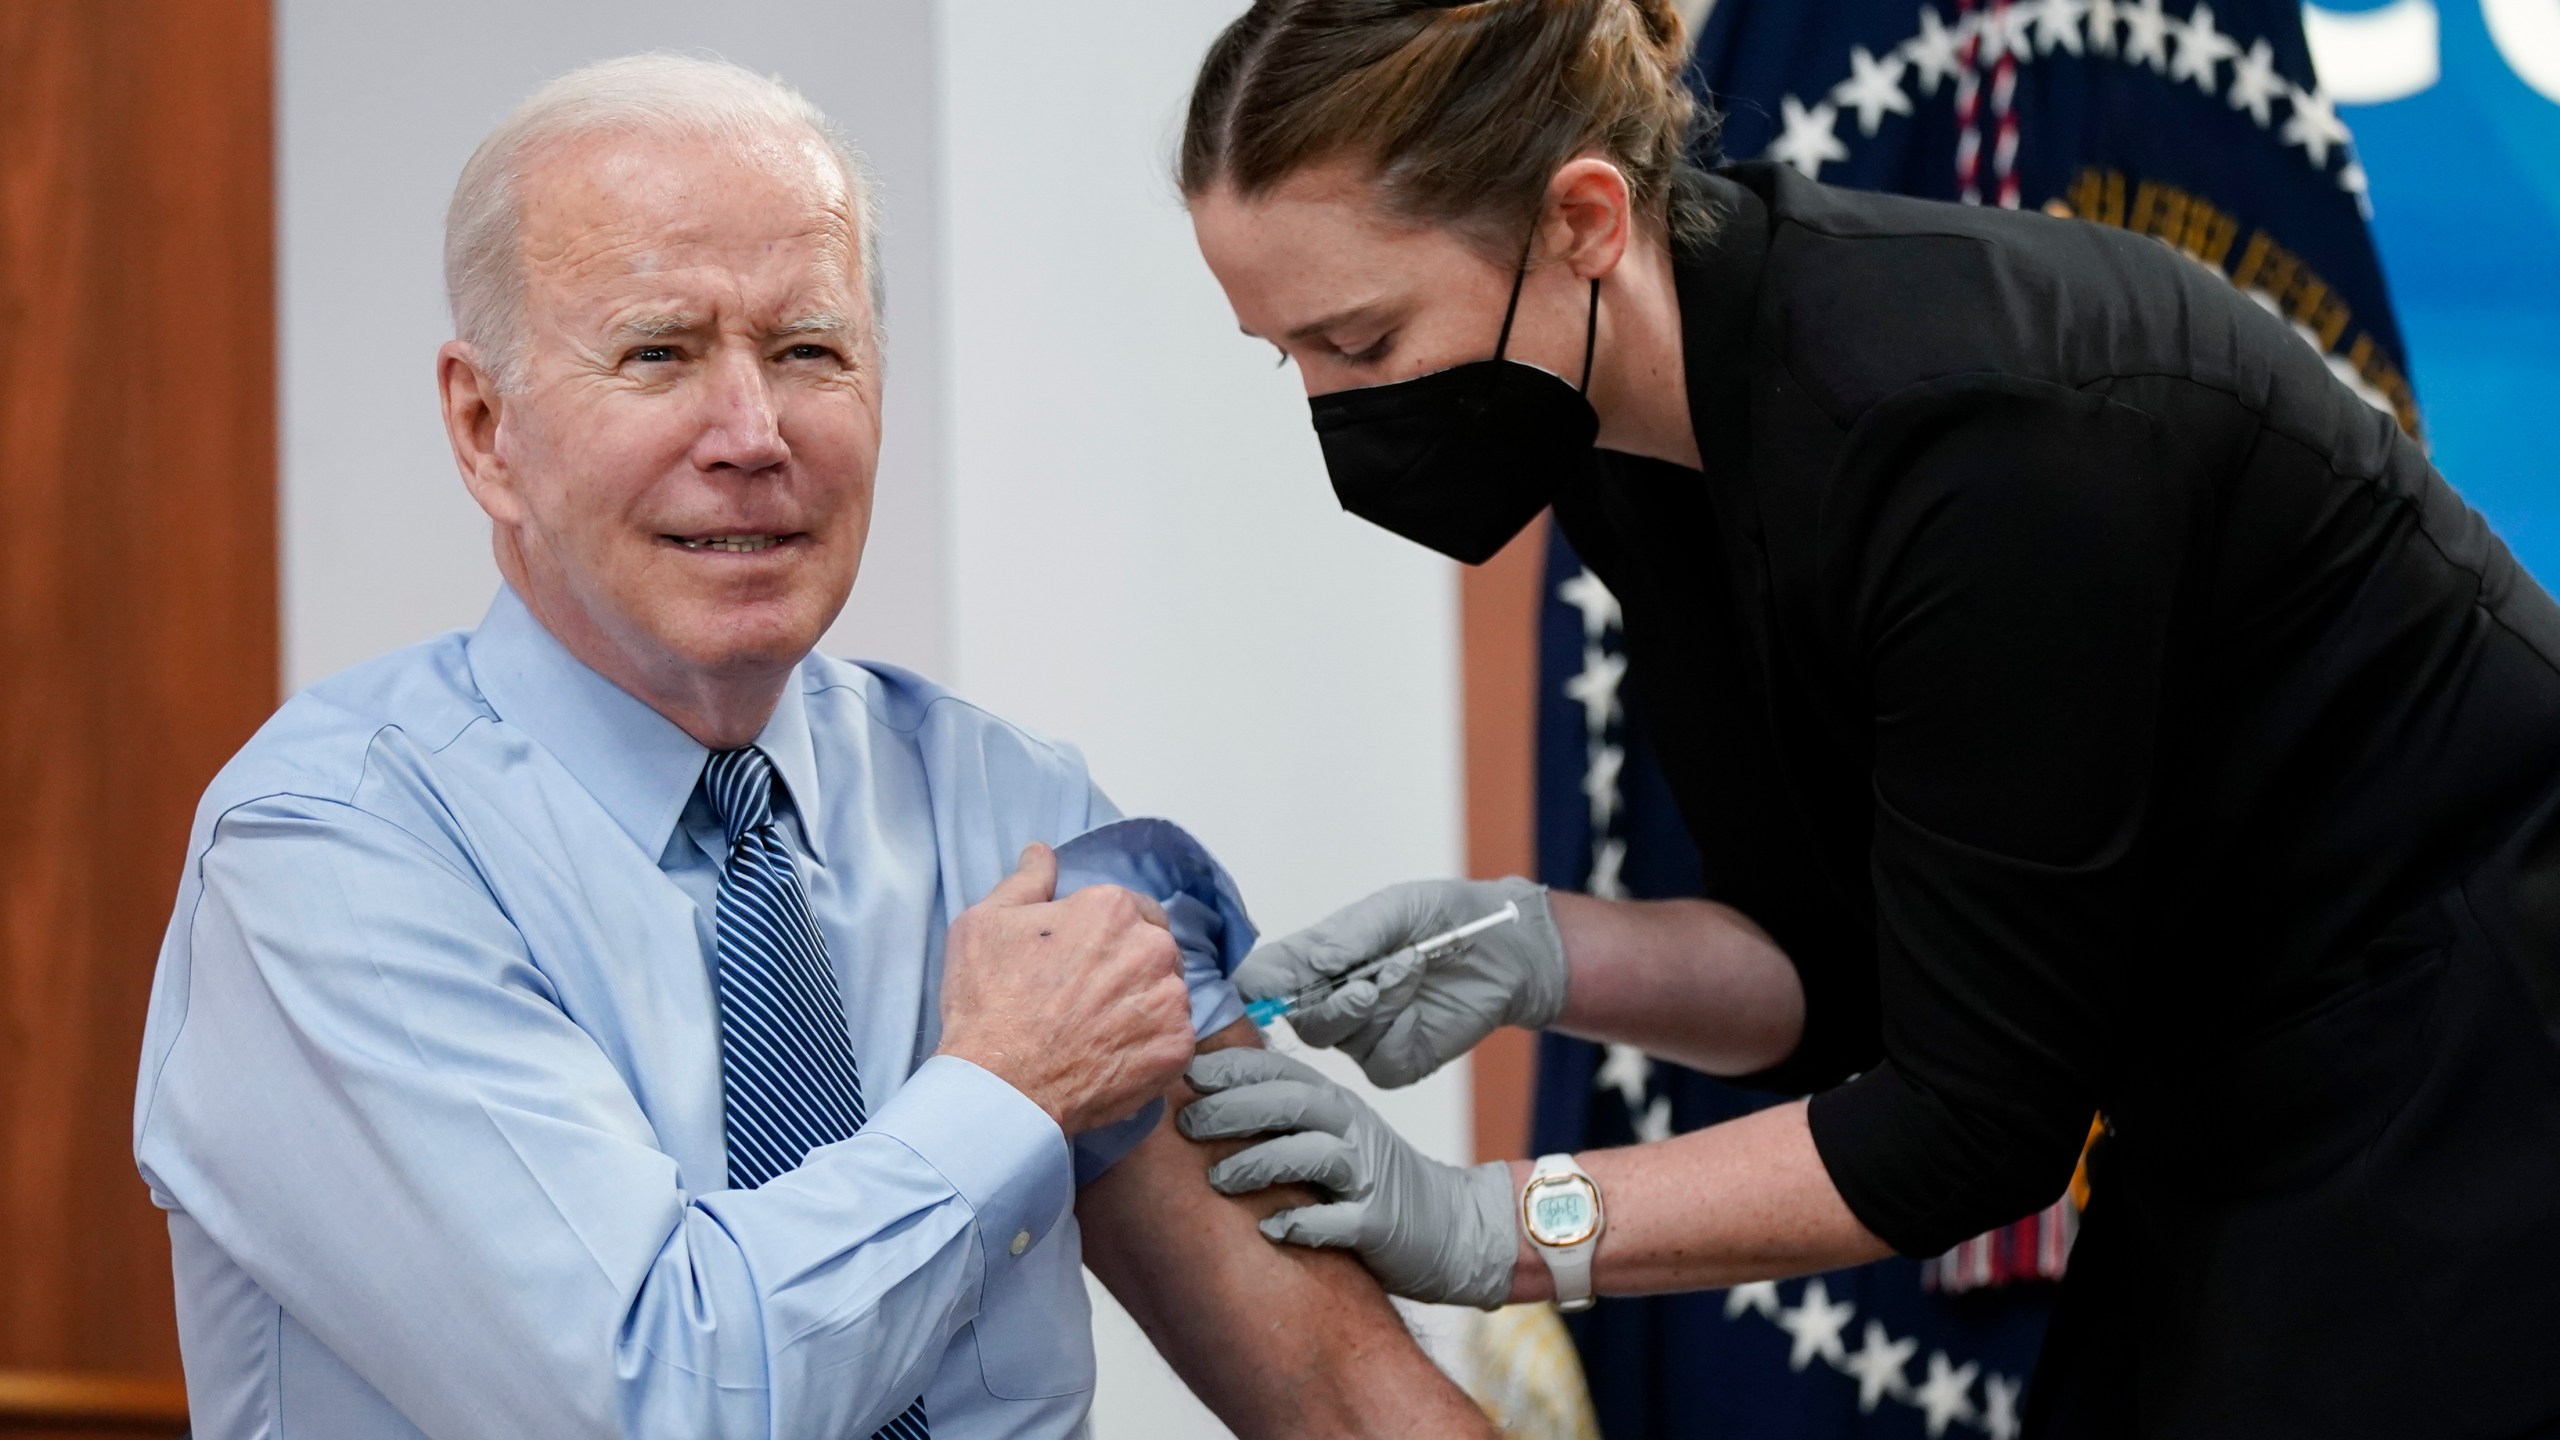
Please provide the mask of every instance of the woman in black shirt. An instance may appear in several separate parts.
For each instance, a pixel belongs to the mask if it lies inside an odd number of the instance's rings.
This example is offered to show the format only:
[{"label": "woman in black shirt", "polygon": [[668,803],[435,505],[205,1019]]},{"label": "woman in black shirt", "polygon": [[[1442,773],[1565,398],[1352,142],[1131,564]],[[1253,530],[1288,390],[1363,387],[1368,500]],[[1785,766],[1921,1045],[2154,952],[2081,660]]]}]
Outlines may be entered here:
[{"label": "woman in black shirt", "polygon": [[[1249,994],[1298,996],[1301,1035],[1350,1050],[1381,1083],[1410,1083],[1504,1023],[1551,1026],[1813,1097],[1653,1146],[1460,1172],[1410,1153],[1348,1093],[1266,1055],[1204,1060],[1184,1126],[1200,1136],[1290,1130],[1212,1172],[1227,1191],[1305,1180],[1336,1198],[1265,1222],[1274,1239],[1356,1247],[1393,1289],[1470,1303],[1712,1287],[1946,1247],[2053,1201],[2099,1112],[2113,1132],[2030,1405],[2030,1426],[2053,1434],[2521,1435],[2560,1417],[2560,859],[2560,612],[2397,428],[2253,301],[2149,239],[2054,218],[1835,191],[1772,167],[1691,171],[1677,17],[1660,0],[1265,0],[1213,47],[1194,95],[1180,174],[1203,250],[1243,324],[1300,365],[1345,506],[1459,559],[1481,562],[1545,506],[1622,603],[1637,700],[1704,861],[1705,901],[1613,903],[1509,881],[1401,885],[1258,953],[1237,976]],[[1488,913],[1512,918],[1428,958],[1410,947]]]}]

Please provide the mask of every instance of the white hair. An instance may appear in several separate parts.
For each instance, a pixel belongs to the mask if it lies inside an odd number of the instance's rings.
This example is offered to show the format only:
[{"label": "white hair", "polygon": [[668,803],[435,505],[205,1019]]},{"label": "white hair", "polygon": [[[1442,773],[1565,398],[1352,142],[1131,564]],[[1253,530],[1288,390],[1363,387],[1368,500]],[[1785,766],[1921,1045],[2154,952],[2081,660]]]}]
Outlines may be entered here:
[{"label": "white hair", "polygon": [[819,140],[841,171],[859,231],[860,263],[870,298],[874,343],[882,336],[883,283],[876,188],[866,162],[848,137],[812,102],[777,78],[764,77],[724,60],[655,51],[602,61],[553,79],[519,105],[492,130],[465,164],[448,207],[444,251],[445,280],[456,335],[474,349],[504,391],[521,390],[526,377],[519,182],[541,151],[601,131],[761,141],[778,131],[804,130]]}]

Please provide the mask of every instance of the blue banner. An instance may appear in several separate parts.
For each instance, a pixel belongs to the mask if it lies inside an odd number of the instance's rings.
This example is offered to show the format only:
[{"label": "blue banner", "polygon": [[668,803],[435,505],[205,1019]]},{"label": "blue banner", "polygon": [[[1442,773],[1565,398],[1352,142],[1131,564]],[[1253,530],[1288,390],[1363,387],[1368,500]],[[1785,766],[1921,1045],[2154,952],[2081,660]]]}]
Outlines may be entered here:
[{"label": "blue banner", "polygon": [[2560,107],[2560,0],[2326,0],[2307,14],[2323,79],[2338,96],[2371,179],[2372,225],[2418,383],[2433,460],[2546,586],[2560,586],[2560,462],[2554,462],[2552,401],[2560,392]]}]

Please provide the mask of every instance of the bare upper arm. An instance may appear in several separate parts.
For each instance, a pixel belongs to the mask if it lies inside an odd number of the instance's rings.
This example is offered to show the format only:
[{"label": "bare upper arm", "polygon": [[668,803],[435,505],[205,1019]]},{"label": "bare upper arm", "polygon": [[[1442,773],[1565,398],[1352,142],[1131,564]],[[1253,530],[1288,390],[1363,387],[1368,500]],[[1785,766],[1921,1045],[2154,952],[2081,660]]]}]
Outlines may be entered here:
[{"label": "bare upper arm", "polygon": [[[1168,1092],[1166,1117],[1136,1150],[1078,1194],[1087,1264],[1138,1322],[1185,1381],[1238,1436],[1289,1435],[1491,1436],[1483,1416],[1422,1353],[1381,1290],[1353,1255],[1272,1244],[1254,1226],[1264,1213],[1317,1199],[1310,1192],[1275,1190],[1238,1200],[1220,1195],[1206,1184],[1207,1166],[1250,1141],[1194,1142],[1179,1134],[1171,1116],[1195,1094],[1179,1080]],[[1202,1042],[1202,1050],[1261,1044],[1258,1031],[1242,1020]]]}]

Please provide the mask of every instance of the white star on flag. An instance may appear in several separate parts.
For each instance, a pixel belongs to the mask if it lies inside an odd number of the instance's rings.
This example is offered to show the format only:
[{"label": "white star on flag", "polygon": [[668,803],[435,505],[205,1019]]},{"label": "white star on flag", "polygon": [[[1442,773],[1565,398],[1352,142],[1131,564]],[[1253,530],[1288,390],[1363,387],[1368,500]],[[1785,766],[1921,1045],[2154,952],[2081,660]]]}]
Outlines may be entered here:
[{"label": "white star on flag", "polygon": [[2187,21],[2178,27],[2179,41],[2176,58],[2170,72],[2171,81],[2191,80],[2208,95],[2217,93],[2217,67],[2221,61],[2234,58],[2240,53],[2238,43],[2218,30],[2210,4],[2198,3]]},{"label": "white star on flag", "polygon": [[1594,847],[1587,887],[1588,893],[1597,898],[1608,899],[1626,899],[1622,873],[1627,854],[1627,844],[1624,839],[1612,837],[1599,840]]},{"label": "white star on flag", "polygon": [[1558,586],[1557,596],[1581,614],[1586,642],[1596,642],[1607,630],[1621,624],[1620,607],[1614,596],[1592,571],[1585,569]]},{"label": "white star on flag", "polygon": [[1852,1302],[1831,1303],[1824,1280],[1818,1277],[1807,1281],[1798,1305],[1775,1316],[1777,1325],[1793,1338],[1789,1360],[1790,1368],[1802,1372],[1816,1355],[1835,1366],[1846,1358],[1841,1336],[1857,1308]]},{"label": "white star on flag", "polygon": [[1981,15],[1980,42],[1977,64],[1986,68],[1998,61],[2005,52],[2021,60],[2032,60],[2034,52],[2031,28],[2034,18],[2028,6],[2022,4],[2015,7],[1997,6]]},{"label": "white star on flag", "polygon": [[[2369,177],[2363,166],[2351,153],[2348,160],[2339,173],[2338,180],[2340,187],[2355,198],[2361,216],[2369,221],[2374,217],[2369,191]],[[2384,408],[2387,412],[2391,408],[2385,404]]]},{"label": "white star on flag", "polygon": [[2139,0],[2139,4],[2123,9],[2125,36],[2123,58],[2127,64],[2147,64],[2157,72],[2165,70],[2168,60],[2167,40],[2169,21],[2162,9],[2161,0]]},{"label": "white star on flag", "polygon": [[2018,1407],[2023,1388],[2022,1382],[1993,1372],[1984,1377],[1985,1403],[1980,1424],[1992,1440],[2017,1440],[2022,1428]]},{"label": "white star on flag", "polygon": [[1728,1319],[1737,1318],[1747,1311],[1756,1311],[1773,1320],[1777,1317],[1780,1307],[1780,1295],[1776,1282],[1749,1282],[1729,1288],[1723,1312]]},{"label": "white star on flag", "polygon": [[1850,152],[1836,136],[1837,110],[1825,100],[1808,108],[1793,95],[1782,96],[1782,134],[1768,146],[1766,157],[1793,165],[1809,179],[1818,179],[1822,164],[1846,160]]},{"label": "white star on flag", "polygon": [[2336,114],[2333,102],[2323,93],[2296,88],[2291,89],[2292,113],[2281,130],[2281,138],[2287,146],[2301,145],[2316,168],[2326,169],[2331,146],[2345,147],[2352,136]]},{"label": "white star on flag", "polygon": [[1671,1100],[1666,1096],[1655,1096],[1642,1113],[1631,1116],[1635,1138],[1641,1143],[1655,1143],[1672,1138]]},{"label": "white star on flag", "polygon": [[1863,1346],[1840,1363],[1839,1369],[1858,1381],[1860,1413],[1872,1413],[1883,1398],[1906,1399],[1910,1391],[1905,1369],[1917,1350],[1919,1341],[1909,1338],[1895,1339],[1876,1320],[1866,1321]]},{"label": "white star on flag", "polygon": [[1564,694],[1583,707],[1587,730],[1595,733],[1603,730],[1618,713],[1617,694],[1627,668],[1627,660],[1623,655],[1613,654],[1595,645],[1585,645],[1583,669],[1564,683]]},{"label": "white star on flag", "polygon": [[1923,1411],[1926,1434],[1934,1440],[1953,1422],[1975,1423],[1978,1416],[1969,1392],[1979,1369],[1977,1362],[1967,1362],[1959,1367],[1950,1367],[1949,1358],[1943,1351],[1932,1351],[1928,1361],[1928,1376],[1912,1396],[1912,1403]]},{"label": "white star on flag", "polygon": [[1638,1047],[1621,1044],[1611,1044],[1606,1047],[1603,1061],[1594,1078],[1595,1088],[1616,1090],[1631,1111],[1646,1100],[1654,1062]]},{"label": "white star on flag", "polygon": [[2117,0],[2091,0],[2088,28],[2088,42],[2092,54],[2113,56],[2117,50],[2119,11]]},{"label": "white star on flag", "polygon": [[1582,788],[1589,804],[1590,823],[1596,829],[1606,829],[1617,812],[1620,802],[1619,780],[1625,758],[1624,749],[1612,745],[1594,744],[1589,747],[1588,766]]},{"label": "white star on flag", "polygon": [[2272,124],[2271,103],[2285,94],[2288,84],[2276,73],[2274,53],[2269,42],[2261,38],[2256,40],[2246,56],[2235,60],[2233,77],[2227,95],[2228,102],[2233,109],[2246,109],[2259,127],[2264,128]]},{"label": "white star on flag", "polygon": [[1831,93],[1833,100],[1857,111],[1861,133],[1874,137],[1886,112],[1908,115],[1913,113],[1912,103],[1900,86],[1908,62],[1890,51],[1885,59],[1879,61],[1862,46],[1851,47],[1852,77],[1840,83]]},{"label": "white star on flag", "polygon": [[2037,10],[2035,36],[2039,53],[2049,54],[2058,47],[2076,56],[2083,53],[2082,28],[2084,17],[2090,6],[2090,0],[2042,0]]},{"label": "white star on flag", "polygon": [[1952,32],[1946,27],[1935,9],[1924,6],[1919,12],[1920,32],[1902,45],[1903,52],[1920,67],[1916,80],[1922,94],[1934,97],[1942,79],[1952,80],[1964,67],[1960,55],[1961,42],[1974,22],[1968,17]]}]

